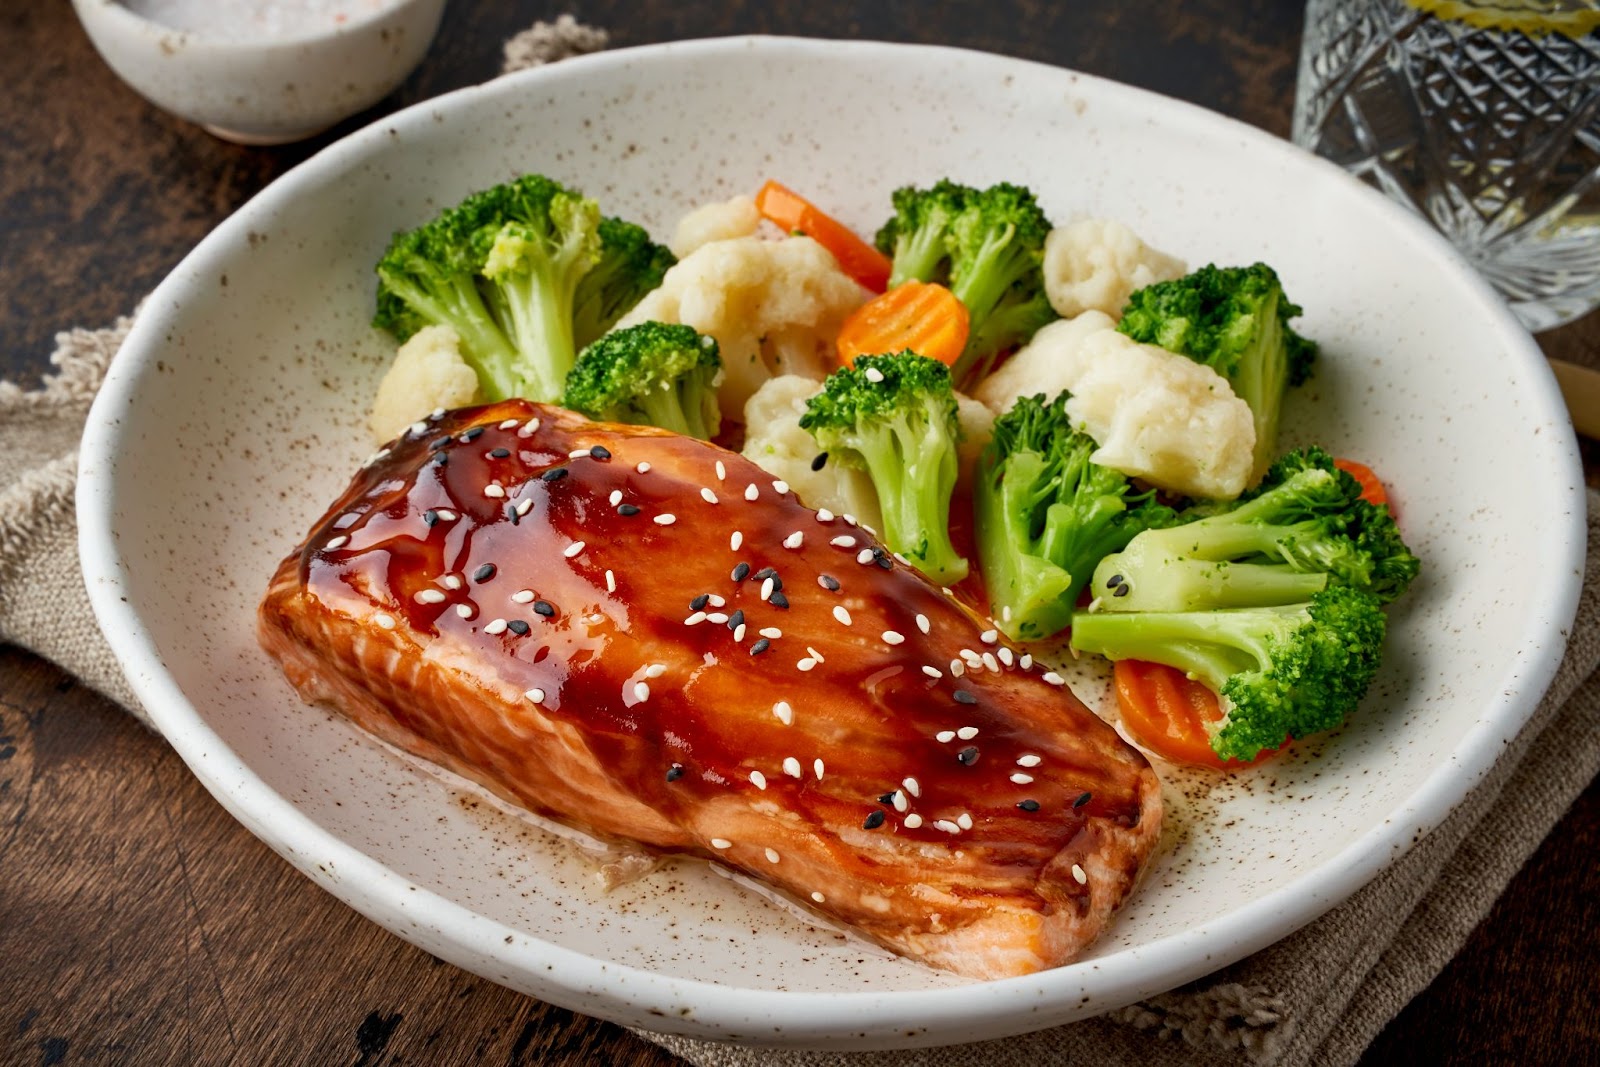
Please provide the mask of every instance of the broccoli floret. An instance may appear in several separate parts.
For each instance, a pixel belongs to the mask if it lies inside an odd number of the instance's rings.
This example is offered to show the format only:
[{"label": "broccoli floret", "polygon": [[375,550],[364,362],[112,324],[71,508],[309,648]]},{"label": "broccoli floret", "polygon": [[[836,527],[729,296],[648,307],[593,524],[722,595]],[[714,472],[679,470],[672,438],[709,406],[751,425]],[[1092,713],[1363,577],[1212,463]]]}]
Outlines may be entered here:
[{"label": "broccoli floret", "polygon": [[1048,403],[1043,395],[1022,398],[994,424],[993,437],[981,454],[975,478],[974,511],[978,556],[992,612],[1002,631],[1015,640],[1046,639],[1065,627],[1097,561],[1123,548],[1140,530],[1174,522],[1173,510],[1155,502],[1152,494],[1134,492],[1126,475],[1091,462],[1095,441],[1070,427],[1064,408],[1068,395],[1064,392]]},{"label": "broccoli floret", "polygon": [[722,366],[716,341],[689,326],[649,321],[606,334],[582,351],[567,379],[561,405],[600,420],[658,427],[708,441],[721,425],[715,386]]},{"label": "broccoli floret", "polygon": [[852,368],[837,371],[826,380],[823,391],[810,399],[799,424],[813,435],[832,461],[866,469],[881,504],[885,543],[932,579],[947,584],[964,579],[969,565],[954,549],[948,534],[949,508],[957,474],[957,443],[960,435],[956,403],[948,369],[937,361],[908,351],[893,355],[858,356]]},{"label": "broccoli floret", "polygon": [[[450,325],[461,338],[461,354],[478,376],[482,400],[496,401],[516,396],[544,402],[556,401],[575,356],[575,337],[593,332],[610,316],[619,315],[660,278],[660,256],[631,224],[601,219],[597,203],[541,175],[529,175],[472,195],[417,229],[396,235],[377,266],[379,284],[375,324],[404,340],[426,324]],[[581,283],[599,264],[608,267],[585,289]],[[584,294],[582,321],[577,320],[580,292]]]},{"label": "broccoli floret", "polygon": [[601,220],[599,228],[600,252],[594,267],[580,279],[575,297],[574,318],[574,342],[580,350],[602,336],[647,293],[660,285],[666,272],[677,260],[666,247],[652,242],[647,231],[635,224],[609,217]]},{"label": "broccoli floret", "polygon": [[1309,376],[1318,347],[1294,331],[1288,324],[1302,309],[1288,300],[1276,272],[1263,263],[1241,268],[1219,268],[1211,264],[1179,279],[1157,283],[1132,293],[1117,329],[1138,341],[1155,345],[1213,367],[1251,408],[1256,432],[1253,475],[1260,476],[1276,451],[1276,438],[1286,386],[1302,384]]},{"label": "broccoli floret", "polygon": [[1416,576],[1421,564],[1405,545],[1386,506],[1373,506],[1360,498],[1361,486],[1322,449],[1308,448],[1289,453],[1270,468],[1260,487],[1221,511],[1213,505],[1177,517],[1178,525],[1140,532],[1120,551],[1104,557],[1095,569],[1092,588],[1103,610],[1113,612],[1190,611],[1296,603],[1330,586],[1351,586],[1387,603],[1399,596]]},{"label": "broccoli floret", "polygon": [[875,237],[879,248],[893,258],[890,286],[909,279],[947,284],[969,312],[970,330],[965,350],[950,371],[957,384],[985,376],[1001,353],[1028,341],[1037,330],[1055,317],[1045,292],[1042,269],[1043,247],[1051,225],[1028,188],[1002,182],[980,191],[945,180],[926,190],[904,187],[892,194],[895,213]]},{"label": "broccoli floret", "polygon": [[1379,667],[1386,619],[1376,596],[1349,587],[1330,587],[1300,603],[1271,607],[1175,612],[1080,612],[1073,616],[1071,642],[1074,649],[1102,654],[1112,659],[1134,659],[1160,663],[1183,671],[1220,695],[1224,715],[1219,722],[1207,726],[1213,750],[1222,758],[1252,760],[1262,749],[1280,746],[1287,737],[1301,738],[1338,726],[1361,699]]}]

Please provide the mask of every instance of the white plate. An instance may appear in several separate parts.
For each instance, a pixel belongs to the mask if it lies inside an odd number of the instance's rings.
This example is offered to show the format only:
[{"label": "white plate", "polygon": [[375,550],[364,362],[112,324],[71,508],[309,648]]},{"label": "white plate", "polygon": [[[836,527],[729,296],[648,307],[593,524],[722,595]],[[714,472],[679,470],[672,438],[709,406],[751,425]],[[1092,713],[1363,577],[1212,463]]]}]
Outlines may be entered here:
[{"label": "white plate", "polygon": [[[1049,67],[963,51],[856,43],[734,39],[643,48],[561,63],[419,105],[332,146],[257,197],[208,237],[156,291],[112,368],[85,435],[79,496],[83,566],[97,616],[150,715],[201,780],[244,824],[319,884],[406,939],[483,976],[585,1013],[677,1034],[818,1047],[907,1047],[1006,1035],[1091,1015],[1195,978],[1272,942],[1344,899],[1446,816],[1522,724],[1550,679],[1575,608],[1582,553],[1581,477],[1573,436],[1549,371],[1529,338],[1431,230],[1350,178],[1253,129],[1168,99]],[[362,417],[391,345],[369,328],[373,265],[389,237],[473,190],[533,169],[572,183],[664,236],[684,209],[780,178],[868,232],[886,216],[891,188],[940,178],[1028,183],[1057,221],[1089,213],[1117,218],[1192,263],[1271,261],[1324,349],[1317,378],[1291,401],[1286,437],[1372,461],[1391,484],[1424,575],[1393,611],[1387,662],[1365,705],[1340,734],[1215,788],[1172,788],[1170,846],[1112,931],[1080,962],[1035,976],[977,985],[930,971],[799,920],[697,865],[682,865],[605,896],[585,860],[528,822],[386,750],[339,719],[300,704],[254,641],[254,608],[275,565],[341,489],[367,450]]]}]

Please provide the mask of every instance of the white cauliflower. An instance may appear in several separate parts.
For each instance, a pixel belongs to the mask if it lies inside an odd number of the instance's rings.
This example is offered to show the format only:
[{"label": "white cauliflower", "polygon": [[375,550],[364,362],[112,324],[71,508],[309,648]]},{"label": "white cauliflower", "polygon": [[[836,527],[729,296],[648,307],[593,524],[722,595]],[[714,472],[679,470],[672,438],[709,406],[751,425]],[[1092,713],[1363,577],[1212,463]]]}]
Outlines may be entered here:
[{"label": "white cauliflower", "polygon": [[826,508],[838,514],[849,514],[867,525],[882,530],[881,514],[872,484],[866,473],[837,463],[827,462],[820,471],[812,470],[811,463],[821,450],[812,435],[799,424],[809,398],[822,390],[821,381],[793,374],[770,378],[752,396],[743,410],[747,432],[742,454],[770,474],[787,482],[803,503],[814,509]]},{"label": "white cauliflower", "polygon": [[1002,415],[1011,408],[1019,397],[1043,394],[1051,400],[1081,374],[1080,360],[1082,341],[1093,333],[1115,329],[1115,320],[1100,311],[1088,311],[1074,318],[1057,320],[1041,328],[1030,341],[976,387],[974,395],[997,415]]},{"label": "white cauliflower", "polygon": [[685,258],[704,245],[716,241],[755,235],[759,230],[761,217],[753,198],[747,195],[738,195],[726,201],[710,203],[694,210],[679,220],[668,246],[676,258]]},{"label": "white cauliflower", "polygon": [[724,412],[742,411],[753,394],[771,377],[794,374],[821,380],[833,366],[832,350],[842,321],[870,295],[839,268],[831,254],[809,237],[791,237],[775,240],[740,237],[706,243],[668,270],[661,286],[647,295],[617,324],[619,328],[651,320],[686,324],[717,339],[726,374],[719,388],[719,401]]},{"label": "white cauliflower", "polygon": [[408,426],[425,418],[437,408],[454,408],[471,404],[477,395],[478,377],[459,354],[459,335],[448,326],[424,327],[401,345],[377,392],[369,420],[370,430],[377,441],[388,441],[405,431]]},{"label": "white cauliflower", "polygon": [[1186,271],[1184,262],[1145,244],[1132,230],[1118,221],[1086,218],[1052,230],[1046,239],[1043,266],[1046,294],[1051,305],[1059,315],[1069,319],[1087,310],[1097,310],[1119,318],[1131,293],[1152,283],[1181,277]]}]

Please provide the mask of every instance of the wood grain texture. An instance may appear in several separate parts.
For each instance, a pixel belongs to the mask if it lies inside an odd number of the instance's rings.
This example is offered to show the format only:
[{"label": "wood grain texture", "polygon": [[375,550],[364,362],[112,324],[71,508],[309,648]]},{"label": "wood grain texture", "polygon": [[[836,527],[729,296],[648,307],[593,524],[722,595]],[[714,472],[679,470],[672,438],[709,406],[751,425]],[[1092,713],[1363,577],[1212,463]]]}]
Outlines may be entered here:
[{"label": "wood grain texture", "polygon": [[[661,1065],[680,1062],[621,1029],[539,1003],[468,975],[394,938],[304,880],[232,820],[161,741],[45,663],[13,648],[0,648],[0,1063],[498,1063]],[[0,5],[0,266],[0,376],[29,379],[43,372],[55,330],[104,323],[131,308],[210,228],[268,182],[334,138],[386,111],[486,78],[499,68],[501,40],[562,6],[453,0],[428,61],[386,102],[317,139],[279,149],[228,146],[142,102],[100,63],[64,2]],[[927,5],[895,0],[866,9],[829,2],[627,4],[594,0],[580,9],[584,20],[612,28],[614,47],[674,38],[755,32],[961,44],[1097,73],[1209,106],[1283,135],[1287,130],[1301,14],[1293,0],[1192,0],[1188,4],[999,2]],[[1381,1035],[1363,1062],[1566,1064],[1600,1035],[1591,1005],[1600,990],[1593,962],[1600,954],[1600,786],[1589,789],[1442,976]],[[1548,354],[1594,366],[1600,357],[1600,315],[1539,338]],[[1600,455],[1586,442],[1592,482]]]}]

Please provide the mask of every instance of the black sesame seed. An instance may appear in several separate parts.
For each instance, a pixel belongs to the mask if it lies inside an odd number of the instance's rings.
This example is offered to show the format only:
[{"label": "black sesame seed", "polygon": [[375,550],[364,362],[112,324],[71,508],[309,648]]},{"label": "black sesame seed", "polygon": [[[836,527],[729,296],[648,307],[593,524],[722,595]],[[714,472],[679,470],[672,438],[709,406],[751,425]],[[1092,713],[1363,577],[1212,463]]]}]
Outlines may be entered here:
[{"label": "black sesame seed", "polygon": [[821,471],[828,460],[828,452],[822,452],[815,456],[811,462],[811,471]]},{"label": "black sesame seed", "polygon": [[612,454],[605,447],[596,445],[590,448],[590,456],[597,460],[609,460]]},{"label": "black sesame seed", "polygon": [[490,451],[489,456],[496,459],[508,458],[510,455],[510,451],[502,447],[498,447]]},{"label": "black sesame seed", "polygon": [[639,514],[641,509],[635,505],[629,504],[621,504],[618,509],[619,514],[626,517],[630,517]]},{"label": "black sesame seed", "polygon": [[702,593],[694,598],[690,602],[690,611],[696,611],[703,610],[709,602],[709,594]]},{"label": "black sesame seed", "polygon": [[533,609],[535,613],[543,617],[551,617],[555,615],[555,609],[553,605],[541,599],[533,601]]},{"label": "black sesame seed", "polygon": [[493,578],[497,571],[496,565],[489,563],[485,563],[475,570],[472,575],[473,580],[481,583]]},{"label": "black sesame seed", "polygon": [[880,795],[878,799],[880,803],[887,804],[892,804],[894,799],[894,793],[891,792]]},{"label": "black sesame seed", "polygon": [[453,438],[448,435],[437,438],[429,444],[430,450],[436,451],[448,445]]},{"label": "black sesame seed", "polygon": [[957,703],[968,705],[974,705],[978,702],[976,696],[971,692],[964,690],[957,690],[952,694]]},{"label": "black sesame seed", "polygon": [[777,573],[774,568],[768,566],[757,572],[753,576],[753,580],[761,581],[771,577],[776,577]]},{"label": "black sesame seed", "polygon": [[520,516],[517,511],[517,506],[515,502],[509,501],[504,505],[503,512],[513,525],[518,525],[520,521]]},{"label": "black sesame seed", "polygon": [[519,636],[528,634],[530,631],[530,624],[524,620],[516,619],[508,622],[508,629]]},{"label": "black sesame seed", "polygon": [[1106,585],[1108,589],[1114,589],[1118,586],[1124,584],[1125,580],[1124,576],[1119,573],[1111,576],[1107,581]]},{"label": "black sesame seed", "polygon": [[1080,808],[1090,802],[1092,795],[1090,792],[1084,792],[1076,799],[1072,805],[1074,809]]},{"label": "black sesame seed", "polygon": [[473,427],[464,433],[462,437],[464,441],[469,442],[474,440],[484,432],[483,427]]},{"label": "black sesame seed", "polygon": [[1015,806],[1024,811],[1031,812],[1039,810],[1040,806],[1038,800],[1026,799],[1020,802]]},{"label": "black sesame seed", "polygon": [[733,569],[730,576],[732,581],[741,582],[750,574],[750,565],[746,562],[739,562]]},{"label": "black sesame seed", "polygon": [[1128,595],[1130,591],[1130,587],[1127,584],[1123,584],[1116,587],[1113,592],[1113,596],[1120,597]]},{"label": "black sesame seed", "polygon": [[426,526],[431,527],[435,525],[439,520],[437,512],[432,509],[428,509],[423,513],[422,518]]},{"label": "black sesame seed", "polygon": [[780,576],[775,573],[771,577],[772,586],[774,593],[783,590],[783,582]]},{"label": "black sesame seed", "polygon": [[838,580],[827,574],[823,574],[818,576],[820,583],[826,588],[831,591],[837,591],[841,588]]},{"label": "black sesame seed", "polygon": [[769,599],[769,603],[773,606],[782,609],[788,609],[790,606],[786,596],[780,592],[774,592]]},{"label": "black sesame seed", "polygon": [[558,467],[545,471],[541,476],[542,480],[549,482],[553,482],[566,477],[569,472],[566,467]]},{"label": "black sesame seed", "polygon": [[442,452],[437,452],[432,456],[431,461],[432,465],[437,466],[443,466],[447,464],[449,459],[448,455]]},{"label": "black sesame seed", "polygon": [[863,828],[868,830],[875,829],[883,825],[886,819],[885,813],[881,810],[873,810],[866,818],[863,824]]},{"label": "black sesame seed", "polygon": [[890,570],[893,566],[892,560],[886,555],[876,557],[875,562],[881,569]]},{"label": "black sesame seed", "polygon": [[684,773],[684,768],[678,764],[674,764],[666,771],[666,781],[671,782],[675,781],[682,777]]},{"label": "black sesame seed", "polygon": [[763,653],[770,648],[771,643],[769,639],[763,637],[758,640],[751,646],[749,654],[753,656]]},{"label": "black sesame seed", "polygon": [[975,746],[968,746],[957,752],[957,758],[960,763],[966,766],[971,766],[975,764],[979,757],[979,749]]},{"label": "black sesame seed", "polygon": [[745,623],[745,614],[742,609],[736,609],[729,618],[726,625],[731,630],[736,629]]},{"label": "black sesame seed", "polygon": [[882,559],[887,557],[888,555],[887,551],[881,546],[872,546],[870,550],[875,559]]}]

